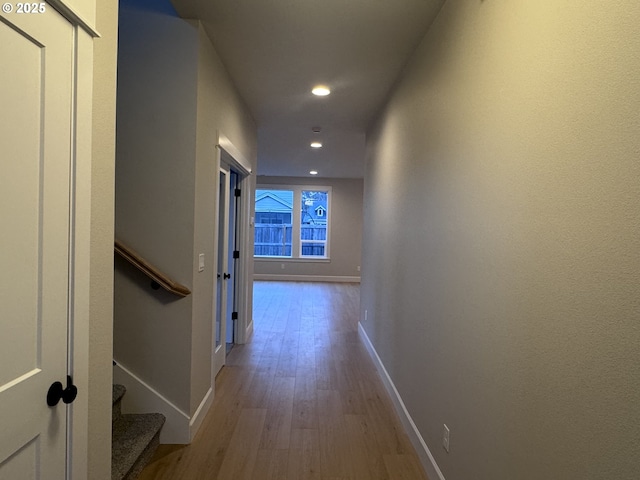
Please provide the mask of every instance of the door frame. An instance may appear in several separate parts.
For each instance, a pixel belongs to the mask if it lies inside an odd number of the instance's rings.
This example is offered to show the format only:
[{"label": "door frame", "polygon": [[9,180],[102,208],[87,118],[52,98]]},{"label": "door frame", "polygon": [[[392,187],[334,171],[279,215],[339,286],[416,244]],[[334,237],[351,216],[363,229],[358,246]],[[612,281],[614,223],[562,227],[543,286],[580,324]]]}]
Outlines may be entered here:
[{"label": "door frame", "polygon": [[[233,169],[229,166],[229,175],[230,185],[228,211],[228,233],[227,238],[229,249],[227,253],[227,267],[228,271],[231,276],[227,291],[227,295],[226,299],[227,303],[226,321],[227,325],[226,338],[226,344],[228,348],[230,338],[232,346],[236,344],[237,334],[236,321],[233,316],[234,311],[237,315],[238,295],[240,285],[236,273],[237,267],[240,265],[239,258],[235,258],[234,252],[239,250],[238,242],[239,238],[238,229],[239,225],[237,221],[240,207],[240,197],[236,197],[235,192],[239,187],[239,181],[240,175]],[[231,330],[228,329],[231,324]]]},{"label": "door frame", "polygon": [[[251,264],[248,258],[252,258],[250,221],[250,210],[253,193],[251,178],[253,171],[251,164],[234,144],[222,133],[218,131],[218,140],[216,145],[215,166],[216,177],[215,181],[216,189],[216,202],[219,198],[220,169],[224,168],[232,170],[238,174],[238,187],[243,192],[240,201],[240,206],[236,220],[238,225],[237,232],[237,239],[240,256],[235,273],[237,280],[237,304],[238,318],[236,322],[234,335],[237,344],[242,344],[247,342],[251,334],[253,324],[251,311],[252,279]],[[214,279],[217,283],[216,274],[218,270],[219,226],[219,205],[216,205],[214,227],[214,265],[213,269]],[[213,351],[215,347],[215,327],[217,308],[217,295],[213,295],[213,309],[212,313],[213,331]],[[215,377],[214,355],[212,353],[212,386],[214,385]]]},{"label": "door frame", "polygon": [[[78,396],[72,404],[68,405],[67,426],[66,480],[87,479],[89,468],[89,400],[90,326],[90,275],[92,156],[93,104],[94,38],[101,38],[95,27],[95,18],[85,19],[75,6],[64,0],[47,0],[48,4],[60,13],[74,28],[75,40],[73,82],[75,89],[72,107],[72,133],[70,138],[72,149],[70,186],[69,269],[67,373],[72,376],[74,384],[78,387]],[[83,6],[96,5],[93,0]]]},{"label": "door frame", "polygon": [[97,31],[78,14],[63,0],[48,0],[49,5],[56,9],[74,28],[75,40],[73,82],[75,88],[72,103],[71,164],[69,221],[69,280],[67,346],[67,371],[79,391],[75,401],[67,407],[67,429],[66,480],[87,478],[89,466],[89,437],[88,433],[89,415],[90,305],[90,269],[92,150],[93,106],[93,40],[100,37]]},{"label": "door frame", "polygon": [[92,150],[93,59],[93,38],[100,36],[83,21],[77,21],[74,14],[71,19],[69,12],[62,12],[75,26],[76,43],[74,81],[76,86],[73,110],[74,129],[72,135],[72,147],[70,219],[70,249],[68,352],[67,369],[78,389],[78,397],[69,407],[67,422],[67,479],[87,478],[89,453],[88,438],[89,398],[90,293],[91,190]]}]

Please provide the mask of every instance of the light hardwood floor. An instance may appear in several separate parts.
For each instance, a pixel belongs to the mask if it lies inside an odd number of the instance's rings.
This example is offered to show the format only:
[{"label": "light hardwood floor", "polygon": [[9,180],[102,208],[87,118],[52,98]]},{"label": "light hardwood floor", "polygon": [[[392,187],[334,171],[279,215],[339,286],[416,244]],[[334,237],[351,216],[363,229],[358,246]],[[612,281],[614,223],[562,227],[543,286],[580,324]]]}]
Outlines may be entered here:
[{"label": "light hardwood floor", "polygon": [[427,480],[417,456],[404,431],[368,354],[358,335],[359,284],[256,282],[254,289],[254,336],[248,344],[236,346],[227,358],[227,364],[217,377],[214,403],[191,446],[161,445],[153,460],[142,473],[139,479],[282,480]]}]

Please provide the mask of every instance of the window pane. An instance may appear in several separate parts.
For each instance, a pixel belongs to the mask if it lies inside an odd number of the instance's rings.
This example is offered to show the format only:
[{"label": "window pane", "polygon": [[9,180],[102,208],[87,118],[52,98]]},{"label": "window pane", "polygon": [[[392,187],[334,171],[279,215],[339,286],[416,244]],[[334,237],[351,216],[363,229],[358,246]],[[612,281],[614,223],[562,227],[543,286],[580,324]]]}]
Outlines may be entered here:
[{"label": "window pane", "polygon": [[325,257],[325,243],[302,243],[302,256],[316,256]]},{"label": "window pane", "polygon": [[326,240],[326,225],[301,225],[301,240]]},{"label": "window pane", "polygon": [[301,193],[301,223],[300,227],[301,253],[302,256],[313,256],[326,257],[327,226],[329,204],[327,191],[319,191],[303,190]]},{"label": "window pane", "polygon": [[294,192],[289,190],[278,190],[256,189],[255,239],[254,256],[261,256],[292,257],[292,236],[293,198]]}]

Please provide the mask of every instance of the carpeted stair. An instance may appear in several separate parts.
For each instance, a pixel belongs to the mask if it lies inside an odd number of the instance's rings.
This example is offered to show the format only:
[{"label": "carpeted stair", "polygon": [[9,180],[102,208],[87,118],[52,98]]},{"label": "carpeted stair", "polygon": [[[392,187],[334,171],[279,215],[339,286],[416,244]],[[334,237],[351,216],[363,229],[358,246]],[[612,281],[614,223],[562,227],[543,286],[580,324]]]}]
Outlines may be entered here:
[{"label": "carpeted stair", "polygon": [[112,434],[112,480],[135,480],[152,457],[159,443],[160,430],[165,421],[164,415],[158,413],[140,414],[121,414],[121,400],[126,391],[125,387],[121,385],[113,385]]}]

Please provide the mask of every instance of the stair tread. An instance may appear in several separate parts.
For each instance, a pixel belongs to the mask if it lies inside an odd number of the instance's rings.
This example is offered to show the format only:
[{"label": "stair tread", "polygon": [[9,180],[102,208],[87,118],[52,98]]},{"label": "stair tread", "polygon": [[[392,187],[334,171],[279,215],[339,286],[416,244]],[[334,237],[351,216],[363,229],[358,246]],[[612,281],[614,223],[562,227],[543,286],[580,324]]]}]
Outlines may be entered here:
[{"label": "stair tread", "polygon": [[149,413],[145,414],[126,414],[121,416],[117,421],[113,423],[112,442],[112,479],[118,479],[124,478],[150,443],[161,428],[165,421],[164,415],[157,413]]},{"label": "stair tread", "polygon": [[125,393],[126,392],[126,388],[122,385],[116,384],[113,385],[112,394],[112,405],[115,405],[117,401],[121,399]]}]

